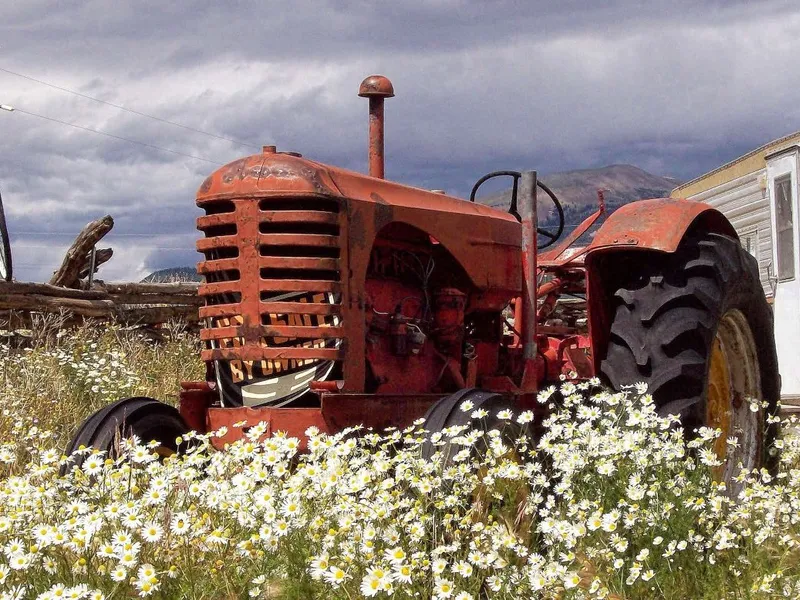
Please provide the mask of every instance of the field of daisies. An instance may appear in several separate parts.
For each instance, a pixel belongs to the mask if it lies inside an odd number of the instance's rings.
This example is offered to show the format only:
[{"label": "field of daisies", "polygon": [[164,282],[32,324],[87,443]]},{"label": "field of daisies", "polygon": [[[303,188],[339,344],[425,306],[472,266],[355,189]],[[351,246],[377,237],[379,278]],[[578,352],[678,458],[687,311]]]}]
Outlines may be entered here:
[{"label": "field of daisies", "polygon": [[419,424],[405,430],[378,432],[352,430],[331,437],[310,430],[309,452],[299,453],[297,439],[279,435],[263,441],[258,426],[225,452],[212,451],[208,436],[191,435],[189,452],[160,461],[146,440],[130,440],[119,458],[86,451],[82,465],[59,477],[65,445],[79,423],[94,410],[119,397],[138,395],[174,399],[180,381],[204,376],[195,339],[173,329],[156,342],[114,326],[61,331],[41,327],[28,342],[0,345],[2,404],[0,423],[0,598],[193,598],[399,599],[740,598],[800,597],[798,545],[800,538],[800,445],[793,422],[783,422],[778,472],[741,472],[735,494],[713,481],[715,431],[702,429],[688,445],[674,419],[658,417],[643,385],[615,395],[593,382],[567,382],[539,394],[552,413],[542,424],[530,413],[498,415],[508,425],[500,431],[483,432],[487,414],[465,404],[475,426],[436,434],[431,441],[442,451],[431,460],[421,458],[425,433]]}]

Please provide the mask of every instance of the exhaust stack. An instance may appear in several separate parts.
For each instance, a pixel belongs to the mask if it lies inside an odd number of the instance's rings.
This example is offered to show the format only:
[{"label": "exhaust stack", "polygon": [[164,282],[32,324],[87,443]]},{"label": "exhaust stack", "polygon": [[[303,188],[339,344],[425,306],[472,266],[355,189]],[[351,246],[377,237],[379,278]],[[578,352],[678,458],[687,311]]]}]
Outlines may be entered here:
[{"label": "exhaust stack", "polygon": [[384,99],[394,96],[393,86],[389,79],[380,75],[373,75],[368,77],[360,84],[358,96],[369,98],[369,176],[384,179]]}]

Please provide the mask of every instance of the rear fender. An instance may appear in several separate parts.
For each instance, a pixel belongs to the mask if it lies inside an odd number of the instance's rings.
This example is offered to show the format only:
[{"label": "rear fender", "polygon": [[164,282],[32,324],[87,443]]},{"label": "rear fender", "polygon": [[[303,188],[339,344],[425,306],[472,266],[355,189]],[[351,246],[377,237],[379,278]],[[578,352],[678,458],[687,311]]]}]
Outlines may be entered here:
[{"label": "rear fender", "polygon": [[645,249],[674,253],[687,232],[691,229],[699,228],[705,231],[725,234],[738,239],[735,230],[728,220],[718,211],[705,203],[679,199],[653,199],[634,202],[619,208],[609,216],[597,232],[590,245],[587,254],[616,249]]},{"label": "rear fender", "polygon": [[631,203],[620,208],[611,214],[596,233],[587,251],[585,261],[587,284],[587,302],[589,330],[592,344],[592,355],[596,374],[607,350],[611,321],[613,317],[611,299],[616,290],[615,283],[619,278],[615,274],[615,255],[619,253],[650,251],[668,253],[674,253],[688,232],[700,231],[724,234],[738,239],[738,235],[730,223],[719,211],[704,203],[680,199],[651,199]]}]

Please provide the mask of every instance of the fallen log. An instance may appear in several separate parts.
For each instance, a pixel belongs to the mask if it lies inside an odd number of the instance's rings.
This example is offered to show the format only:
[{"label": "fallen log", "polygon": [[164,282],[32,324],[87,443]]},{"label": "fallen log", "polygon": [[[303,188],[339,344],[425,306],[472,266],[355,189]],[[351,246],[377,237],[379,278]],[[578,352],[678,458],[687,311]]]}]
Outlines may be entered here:
[{"label": "fallen log", "polygon": [[37,294],[0,295],[0,309],[11,309],[35,312],[55,312],[68,311],[81,316],[110,318],[115,315],[116,304],[110,300],[90,299],[62,298]]},{"label": "fallen log", "polygon": [[195,322],[199,320],[198,308],[193,306],[158,306],[154,307],[118,307],[116,319],[127,324],[160,324],[177,319],[184,320],[190,322]]},{"label": "fallen log", "polygon": [[46,296],[91,300],[96,299],[109,299],[109,295],[104,291],[98,289],[88,290],[84,290],[60,287],[42,283],[16,282],[10,282],[0,281],[0,299],[7,295],[12,295],[35,294]]},{"label": "fallen log", "polygon": [[108,298],[120,305],[133,305],[152,304],[156,305],[169,304],[177,305],[198,306],[203,305],[203,299],[196,295],[164,294],[130,294],[109,294]]},{"label": "fallen log", "polygon": [[54,274],[49,283],[53,285],[73,288],[77,287],[81,270],[86,263],[87,255],[100,239],[113,228],[114,222],[110,214],[91,222],[82,230],[68,250],[60,267]]},{"label": "fallen log", "polygon": [[111,294],[177,294],[196,295],[200,284],[197,282],[183,282],[179,283],[105,283],[98,287]]}]

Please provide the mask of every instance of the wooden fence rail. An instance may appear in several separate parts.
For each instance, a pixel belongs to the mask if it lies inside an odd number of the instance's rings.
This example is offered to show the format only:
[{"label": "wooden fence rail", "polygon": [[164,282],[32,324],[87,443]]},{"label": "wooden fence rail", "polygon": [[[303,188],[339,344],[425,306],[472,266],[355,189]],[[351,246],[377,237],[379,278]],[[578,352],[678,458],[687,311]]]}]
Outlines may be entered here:
[{"label": "wooden fence rail", "polygon": [[64,313],[70,316],[106,319],[113,319],[121,323],[149,325],[158,324],[175,319],[192,323],[198,321],[198,308],[203,302],[197,294],[199,283],[97,283],[89,290],[75,289],[41,283],[17,282],[0,282],[0,314],[19,313],[23,316],[32,313]]},{"label": "wooden fence rail", "polygon": [[198,309],[202,302],[197,293],[199,284],[194,282],[158,283],[107,283],[93,280],[94,271],[113,256],[113,249],[97,249],[96,244],[113,228],[114,220],[109,214],[86,225],[69,248],[60,266],[48,283],[12,282],[0,281],[0,317],[9,323],[17,324],[31,322],[36,314],[63,314],[67,322],[84,318],[109,319],[132,325],[157,325],[173,320],[179,320],[189,324],[198,323]]}]

